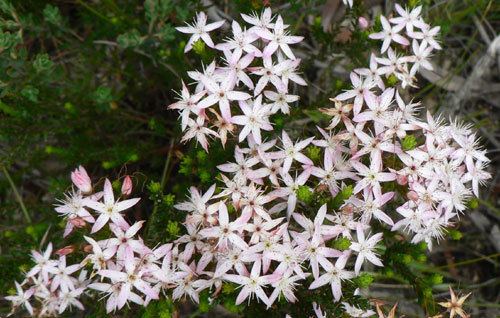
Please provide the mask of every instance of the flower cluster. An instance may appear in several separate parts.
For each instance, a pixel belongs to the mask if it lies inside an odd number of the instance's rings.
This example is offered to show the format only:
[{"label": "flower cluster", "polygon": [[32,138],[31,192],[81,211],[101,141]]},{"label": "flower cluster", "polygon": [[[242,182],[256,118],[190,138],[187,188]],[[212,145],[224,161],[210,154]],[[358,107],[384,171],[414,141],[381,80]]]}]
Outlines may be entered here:
[{"label": "flower cluster", "polygon": [[[385,56],[377,57],[372,54],[370,62],[370,68],[364,69],[356,70],[357,75],[364,76],[368,82],[375,81],[377,86],[381,89],[384,89],[384,84],[380,77],[394,75],[401,83],[403,90],[407,85],[415,87],[415,75],[421,67],[428,70],[433,70],[432,64],[428,61],[434,50],[440,50],[441,47],[435,38],[439,34],[440,26],[432,27],[423,21],[421,15],[422,6],[418,6],[411,10],[402,8],[398,3],[395,6],[398,16],[388,19],[384,16],[380,16],[380,20],[382,28],[380,32],[370,34],[369,38],[383,41],[380,51]],[[390,47],[393,43],[398,44],[405,48],[411,45],[411,52],[405,52],[401,53],[397,48]],[[364,87],[359,80],[352,84],[359,88]],[[359,109],[359,102],[355,104],[355,109]]]},{"label": "flower cluster", "polygon": [[[396,5],[399,16],[388,19],[381,16],[382,31],[369,36],[373,39],[382,40],[381,57],[372,52],[369,68],[355,69],[350,76],[353,87],[332,99],[334,107],[321,110],[331,117],[330,125],[324,129],[318,127],[319,136],[294,141],[287,132],[281,131],[281,138],[271,139],[262,138],[259,112],[240,106],[245,115],[232,117],[231,123],[245,123],[234,152],[234,161],[218,166],[224,186],[217,195],[213,186],[203,195],[192,187],[189,201],[175,206],[180,210],[188,212],[186,223],[190,236],[199,242],[196,246],[203,260],[212,260],[196,278],[209,281],[206,286],[219,288],[224,281],[236,283],[242,288],[237,298],[237,304],[254,297],[270,306],[281,296],[290,302],[296,301],[294,287],[309,276],[313,279],[309,289],[330,285],[335,302],[342,298],[342,282],[358,277],[364,264],[384,266],[376,248],[383,240],[381,232],[368,234],[374,221],[394,231],[402,229],[411,234],[413,244],[424,240],[431,249],[433,240],[440,238],[456,216],[465,210],[465,202],[473,195],[478,195],[478,185],[491,177],[485,170],[488,160],[470,126],[454,121],[449,124],[428,114],[423,121],[418,115],[419,103],[407,102],[402,96],[406,86],[415,86],[415,76],[420,68],[433,69],[429,59],[433,50],[441,48],[435,38],[439,30],[426,24],[420,15],[421,7],[408,10]],[[339,238],[347,239],[350,245],[342,251],[331,248]],[[341,196],[344,200],[338,208],[333,207],[329,199]],[[316,158],[308,157],[307,150],[313,147],[321,149]],[[346,303],[346,311],[359,311],[356,316],[370,315]],[[252,103],[260,109],[266,106],[259,95]],[[322,202],[321,208],[311,211],[311,202]],[[284,54],[294,62],[293,53],[280,47]],[[384,208],[390,204],[399,206],[394,212]],[[268,86],[280,90],[273,81]]]},{"label": "flower cluster", "polygon": [[[82,249],[87,255],[80,263],[66,266],[66,255],[75,252],[75,246],[68,246],[57,251],[60,256],[58,260],[50,259],[52,252],[51,242],[44,253],[32,251],[33,259],[36,265],[26,274],[26,278],[22,284],[16,284],[18,295],[5,297],[13,303],[14,310],[23,304],[31,315],[42,316],[54,316],[62,313],[72,306],[83,309],[83,305],[78,299],[88,288],[108,293],[109,299],[107,305],[108,312],[122,307],[128,299],[143,304],[142,299],[131,291],[131,286],[126,285],[127,281],[120,281],[117,272],[131,274],[129,266],[134,266],[134,259],[129,257],[131,253],[140,252],[142,256],[153,252],[143,244],[142,239],[134,239],[134,236],[139,230],[144,222],[137,222],[131,227],[121,213],[139,202],[138,198],[125,200],[115,199],[111,183],[107,178],[104,183],[103,191],[95,192],[90,178],[85,169],[81,166],[71,173],[71,178],[76,189],[66,194],[64,199],[55,208],[56,212],[65,217],[67,223],[63,236],[69,235],[75,228],[83,228],[92,223],[91,234],[99,231],[107,224],[115,236],[105,240],[96,241],[90,237],[83,237],[90,244]],[[125,197],[132,193],[132,181],[128,175],[123,180],[120,196]],[[140,285],[138,273],[134,285],[150,297],[158,298],[157,293],[145,285]],[[92,272],[89,277],[84,267],[91,264]],[[108,277],[112,280],[112,284],[102,283],[103,279]],[[34,312],[31,296],[38,302]],[[119,298],[113,291],[122,291]],[[122,290],[129,288],[128,293]],[[80,276],[74,277],[78,271]],[[159,248],[155,252],[163,250]]]},{"label": "flower cluster", "polygon": [[214,44],[208,32],[223,25],[224,20],[206,25],[206,15],[200,12],[192,26],[176,28],[181,32],[193,34],[189,40],[185,50],[190,51],[192,44],[201,39],[210,47],[221,52],[223,56],[221,66],[215,60],[204,68],[202,72],[194,71],[187,73],[195,86],[194,93],[190,93],[184,82],[179,101],[169,106],[169,108],[178,110],[181,118],[181,126],[184,133],[183,142],[194,138],[207,151],[209,137],[219,138],[224,146],[229,133],[234,133],[236,126],[241,127],[239,135],[240,142],[251,136],[256,143],[262,144],[261,132],[274,130],[268,117],[279,112],[289,114],[290,103],[298,101],[298,96],[289,94],[289,86],[292,82],[301,85],[307,84],[296,72],[300,63],[291,50],[290,45],[300,42],[302,37],[289,35],[281,16],[273,17],[271,9],[267,8],[260,16],[242,14],[242,19],[251,26],[247,29],[234,20],[231,25],[232,34],[222,43]]},{"label": "flower cluster", "polygon": [[[15,306],[23,305],[33,314],[30,300],[32,296],[43,299],[41,313],[61,312],[71,305],[81,308],[78,298],[85,288],[105,293],[107,312],[122,308],[128,302],[144,305],[170,290],[174,300],[187,297],[198,303],[200,293],[207,290],[216,298],[226,283],[239,285],[236,305],[256,299],[270,308],[281,298],[291,303],[297,302],[296,287],[305,284],[312,291],[322,288],[329,288],[336,303],[359,292],[345,289],[368,266],[384,267],[379,247],[385,242],[380,228],[406,232],[413,243],[424,241],[430,246],[466,207],[465,203],[473,195],[478,196],[479,186],[491,176],[485,171],[488,160],[470,126],[456,121],[448,123],[427,113],[425,120],[418,116],[419,103],[405,101],[405,87],[415,85],[415,76],[420,68],[432,68],[428,58],[439,45],[434,38],[439,30],[426,24],[420,16],[420,6],[410,11],[396,6],[399,16],[388,19],[381,17],[383,31],[369,37],[382,40],[382,57],[371,55],[369,68],[357,69],[350,74],[352,87],[331,99],[334,106],[320,110],[331,118],[326,128],[317,127],[318,135],[300,139],[285,130],[269,139],[262,131],[273,131],[270,116],[278,112],[289,113],[289,104],[298,100],[298,96],[289,94],[289,85],[307,83],[296,73],[300,63],[289,46],[303,39],[289,34],[282,18],[273,16],[269,8],[260,15],[241,15],[252,26],[246,30],[233,20],[232,36],[223,43],[215,44],[208,33],[225,22],[207,23],[206,14],[199,13],[194,24],[177,30],[193,35],[186,46],[187,52],[201,41],[224,54],[224,65],[220,66],[214,61],[201,72],[188,72],[196,87],[192,95],[184,83],[179,101],[169,108],[179,110],[184,141],[194,138],[207,151],[210,137],[219,138],[224,146],[237,126],[241,126],[234,150],[234,161],[219,165],[221,186],[213,185],[205,192],[191,186],[187,201],[176,204],[175,208],[186,213],[186,233],[173,242],[153,248],[148,247],[138,235],[143,221],[130,225],[122,213],[136,204],[140,199],[126,199],[132,193],[132,181],[127,177],[123,182],[120,198],[116,198],[110,181],[106,178],[102,191],[96,192],[86,171],[81,166],[70,175],[77,191],[71,191],[55,210],[67,219],[66,236],[76,227],[82,228],[91,223],[91,235],[108,226],[112,236],[101,241],[86,235],[85,259],[79,264],[66,267],[64,255],[58,261],[50,260],[51,246],[45,254],[33,253],[37,265],[27,274],[26,282],[18,286],[18,295],[9,297]],[[370,317],[374,312],[343,301],[344,311],[353,317]],[[318,317],[326,316],[315,303],[313,310]],[[92,270],[87,280],[85,266]],[[80,270],[80,279],[70,276]]]},{"label": "flower cluster", "polygon": [[[87,275],[87,271],[81,269],[80,264],[75,264],[67,266],[65,252],[63,249],[57,252],[60,256],[59,259],[51,259],[53,247],[50,242],[44,252],[32,251],[32,257],[35,264],[26,275],[26,279],[20,284],[15,281],[17,295],[4,297],[8,300],[12,302],[12,312],[22,306],[33,316],[55,316],[62,313],[67,309],[73,306],[82,310],[84,305],[78,300],[88,285]],[[36,303],[37,307],[33,308]]]}]

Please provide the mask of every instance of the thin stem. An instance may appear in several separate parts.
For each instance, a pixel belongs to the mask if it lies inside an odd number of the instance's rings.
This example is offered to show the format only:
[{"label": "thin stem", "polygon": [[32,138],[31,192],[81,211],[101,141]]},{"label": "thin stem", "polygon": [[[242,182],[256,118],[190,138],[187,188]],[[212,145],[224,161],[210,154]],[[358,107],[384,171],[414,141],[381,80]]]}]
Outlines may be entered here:
[{"label": "thin stem", "polygon": [[174,143],[174,139],[171,139],[171,140],[168,153],[166,162],[162,173],[161,186],[161,190],[163,191],[167,177],[168,174],[167,173],[169,169],[170,164],[172,157],[172,151]]},{"label": "thin stem", "polygon": [[80,0],[76,0],[76,2],[91,12],[95,15],[106,21],[110,23],[112,23],[107,17],[103,15],[93,8],[84,2],[85,1]]},{"label": "thin stem", "polygon": [[[163,191],[166,181],[168,178],[169,173],[168,173],[170,169],[169,169],[172,158],[174,142],[176,140],[172,139],[171,139],[166,161],[163,169],[162,176],[160,183],[160,187],[161,191],[159,192],[163,193]],[[152,219],[156,214],[159,207],[158,201],[157,203],[155,199],[153,210],[151,215]],[[149,228],[150,222],[148,222],[146,226],[145,233],[149,233]]]},{"label": "thin stem", "polygon": [[3,166],[2,167],[2,171],[6,177],[14,193],[14,195],[20,206],[25,218],[28,223],[32,222],[31,218],[24,204],[23,200],[14,183],[7,169]]},{"label": "thin stem", "polygon": [[436,267],[440,269],[443,268],[447,268],[451,266],[458,266],[471,264],[482,260],[488,259],[492,259],[500,256],[500,253],[496,253],[494,254],[488,255],[481,257],[464,261],[442,266]]}]

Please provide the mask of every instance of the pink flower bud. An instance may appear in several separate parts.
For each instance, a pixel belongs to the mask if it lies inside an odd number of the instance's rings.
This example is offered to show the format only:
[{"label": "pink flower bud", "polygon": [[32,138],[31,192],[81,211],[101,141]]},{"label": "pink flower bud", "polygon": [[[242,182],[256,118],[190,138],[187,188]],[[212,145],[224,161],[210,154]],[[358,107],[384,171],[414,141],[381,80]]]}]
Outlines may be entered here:
[{"label": "pink flower bud", "polygon": [[130,195],[132,191],[133,187],[131,178],[128,175],[124,178],[121,190],[121,193],[126,196]]},{"label": "pink flower bud", "polygon": [[412,190],[407,193],[407,198],[415,202],[418,201],[419,197],[419,196],[416,192]]},{"label": "pink flower bud", "polygon": [[79,217],[77,217],[69,219],[69,222],[74,226],[78,228],[82,228],[86,226],[86,224],[85,220]]},{"label": "pink flower bud", "polygon": [[352,204],[348,204],[346,205],[341,209],[342,213],[347,214],[352,214],[354,210],[354,208]]},{"label": "pink flower bud", "polygon": [[403,175],[397,175],[396,178],[396,182],[400,185],[405,185],[408,183],[408,179],[407,176]]},{"label": "pink flower bud", "polygon": [[91,180],[83,166],[79,166],[78,168],[74,170],[71,174],[71,179],[75,186],[76,186],[84,193],[90,193],[92,190]]},{"label": "pink flower bud", "polygon": [[83,247],[83,251],[87,253],[91,253],[93,250],[93,249],[92,245],[88,244],[89,245],[86,245]]},{"label": "pink flower bud", "polygon": [[70,254],[74,252],[75,251],[75,247],[72,245],[68,245],[56,251],[55,254],[59,254],[57,255],[62,256]]},{"label": "pink flower bud", "polygon": [[358,20],[358,24],[360,28],[360,29],[364,30],[368,28],[369,25],[368,20],[364,17],[359,17]]}]

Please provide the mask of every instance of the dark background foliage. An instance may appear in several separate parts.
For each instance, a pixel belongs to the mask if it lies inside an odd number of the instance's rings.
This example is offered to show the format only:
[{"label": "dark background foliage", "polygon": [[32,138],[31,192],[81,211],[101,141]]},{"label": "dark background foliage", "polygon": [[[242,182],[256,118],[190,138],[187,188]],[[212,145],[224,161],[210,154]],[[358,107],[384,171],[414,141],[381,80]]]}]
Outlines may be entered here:
[{"label": "dark background foliage", "polygon": [[[61,239],[64,224],[53,211],[53,205],[70,186],[69,172],[81,163],[94,178],[109,176],[120,186],[120,179],[127,174],[134,178],[135,195],[142,197],[141,204],[128,215],[129,220],[149,220],[142,234],[146,241],[157,243],[171,240],[181,233],[183,215],[173,210],[173,203],[184,198],[188,186],[209,187],[218,175],[215,166],[229,159],[234,145],[228,145],[228,152],[217,145],[212,146],[209,155],[192,144],[180,145],[180,131],[175,112],[168,111],[165,107],[174,101],[187,70],[199,69],[214,58],[211,52],[201,46],[186,55],[182,52],[187,38],[173,28],[190,20],[197,11],[206,10],[210,19],[231,18],[269,5],[283,16],[293,32],[306,37],[297,50],[297,55],[303,59],[302,70],[310,86],[296,90],[302,99],[289,118],[272,118],[278,130],[285,125],[294,137],[314,130],[315,125],[326,122],[317,109],[329,104],[327,99],[347,87],[349,70],[367,64],[369,50],[377,45],[367,39],[368,32],[357,28],[356,19],[361,15],[374,22],[378,14],[390,12],[394,1],[355,1],[355,8],[348,12],[338,0],[261,1],[257,0],[215,1],[151,0],[68,0],[48,1],[36,0],[12,1],[0,0],[0,289],[3,296],[12,290],[14,280],[22,280],[22,272],[31,266],[29,252],[53,241],[58,249],[73,243],[78,249],[83,245],[78,232],[65,241]],[[433,300],[442,300],[450,283],[458,289],[474,292],[469,307],[474,317],[494,316],[498,312],[500,239],[497,174],[482,192],[482,199],[471,203],[471,210],[430,255],[419,247],[395,244],[384,260],[389,265],[381,274],[356,283],[353,287],[371,283],[370,295],[393,303],[399,300],[402,311],[409,317],[423,315],[422,307],[432,312]],[[499,131],[499,65],[500,45],[496,42],[500,19],[499,4],[492,0],[460,0],[438,1],[410,1],[409,5],[424,4],[424,17],[432,24],[441,26],[443,51],[434,57],[435,72],[425,72],[420,80],[421,89],[413,91],[428,109],[472,121],[480,131],[493,159],[492,172],[498,167]],[[215,317],[223,314],[208,304],[208,295],[203,295],[201,306],[180,305],[176,308],[168,301],[153,302],[147,309],[127,309],[118,316],[169,317],[175,312],[202,314],[210,309]],[[242,312],[230,301],[235,289],[228,285],[218,301],[231,311]],[[87,300],[85,316],[104,316],[102,307]],[[331,295],[306,294],[304,302],[323,300],[331,305]],[[292,309],[286,304],[279,303],[273,314],[281,316]],[[309,304],[294,309],[298,318],[310,313]],[[246,315],[255,316],[262,314],[262,307],[252,305]],[[0,299],[0,316],[8,312],[8,305]],[[82,255],[75,252],[75,262]]]}]

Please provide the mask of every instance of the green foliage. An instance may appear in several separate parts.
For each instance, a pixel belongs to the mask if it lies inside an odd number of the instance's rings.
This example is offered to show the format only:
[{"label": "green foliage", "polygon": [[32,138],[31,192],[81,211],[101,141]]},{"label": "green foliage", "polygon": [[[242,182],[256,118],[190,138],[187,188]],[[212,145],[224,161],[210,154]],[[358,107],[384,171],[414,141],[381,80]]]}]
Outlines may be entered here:
[{"label": "green foliage", "polygon": [[59,8],[49,4],[47,4],[44,9],[43,12],[44,19],[48,22],[56,26],[58,26],[62,24],[63,19],[59,10]]},{"label": "green foliage", "polygon": [[117,42],[120,47],[125,49],[128,48],[140,46],[143,42],[144,40],[145,39],[141,37],[141,35],[137,29],[133,29],[131,30],[118,36],[117,38]]},{"label": "green foliage", "polygon": [[43,54],[38,54],[33,61],[33,66],[36,72],[38,73],[47,72],[51,70],[53,68],[54,64],[50,59],[49,55],[46,53],[41,53]]},{"label": "green foliage", "polygon": [[449,237],[453,240],[460,240],[463,236],[463,234],[459,231],[455,229],[449,229],[447,230]]},{"label": "green foliage", "polygon": [[[38,249],[43,240],[43,247],[50,241],[59,242],[64,228],[62,221],[53,211],[53,203],[70,187],[69,170],[82,163],[93,176],[103,176],[105,169],[113,182],[125,173],[130,174],[140,169],[139,183],[146,184],[160,176],[164,165],[165,142],[178,135],[175,113],[166,111],[165,106],[175,100],[171,89],[178,89],[177,75],[185,72],[187,67],[180,43],[187,38],[173,29],[194,13],[198,3],[176,0],[166,1],[162,0],[131,3],[112,1],[95,2],[79,1],[64,3],[49,1],[12,1],[0,0],[0,139],[0,165],[8,170],[33,220],[33,224],[23,224],[23,215],[10,185],[0,172],[0,196],[2,203],[0,210],[1,229],[0,286],[3,290],[11,289],[14,280],[21,280],[20,267],[30,267],[30,249]],[[157,202],[156,214],[146,228],[166,239],[179,235],[181,214],[171,218],[175,198],[172,182],[166,182],[164,186],[150,193],[153,201],[142,200],[142,210],[135,216],[139,219],[149,219]],[[114,182],[114,188],[119,191],[122,182]],[[88,313],[99,317],[99,309]],[[177,189],[179,195],[188,186],[184,186]],[[178,163],[174,157],[169,169]],[[207,182],[214,176],[210,170],[210,177],[204,177]]]},{"label": "green foliage", "polygon": [[321,155],[321,148],[318,147],[313,145],[314,146],[309,146],[306,148],[307,154],[307,155],[312,161],[316,163],[321,161],[322,160]]},{"label": "green foliage", "polygon": [[171,318],[175,317],[176,310],[174,304],[171,299],[161,299],[157,301],[152,301],[146,308],[140,317],[143,318]]},{"label": "green foliage", "polygon": [[479,200],[476,198],[471,198],[467,204],[468,208],[472,210],[477,209],[479,206]]},{"label": "green foliage", "polygon": [[299,187],[296,193],[298,199],[306,203],[306,204],[311,203],[311,202],[313,198],[313,194],[309,187],[305,186],[299,186]]},{"label": "green foliage", "polygon": [[418,146],[417,141],[414,135],[406,135],[403,139],[401,143],[403,150],[407,151],[415,149]]},{"label": "green foliage", "polygon": [[355,279],[355,284],[360,288],[365,288],[369,287],[374,280],[374,278],[371,274],[367,273],[362,273],[357,277]]},{"label": "green foliage", "polygon": [[333,210],[338,210],[343,203],[352,196],[354,188],[351,184],[347,186],[343,187],[339,193],[331,200],[328,203],[328,207],[332,209]]},{"label": "green foliage", "polygon": [[331,247],[337,250],[342,251],[348,250],[351,244],[351,241],[347,238],[343,236],[331,241],[330,245]]}]

